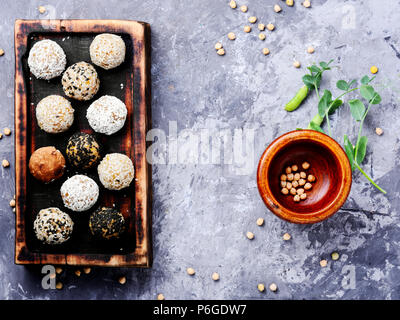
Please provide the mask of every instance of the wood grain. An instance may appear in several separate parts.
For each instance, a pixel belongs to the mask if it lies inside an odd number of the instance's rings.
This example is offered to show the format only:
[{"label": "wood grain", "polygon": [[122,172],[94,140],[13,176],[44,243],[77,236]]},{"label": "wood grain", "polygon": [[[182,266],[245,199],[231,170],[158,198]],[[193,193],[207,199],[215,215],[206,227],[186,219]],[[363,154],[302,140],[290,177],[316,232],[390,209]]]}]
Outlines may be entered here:
[{"label": "wood grain", "polygon": [[[15,133],[16,217],[15,263],[20,264],[35,264],[86,265],[116,267],[151,267],[152,261],[151,207],[151,169],[146,158],[146,133],[150,126],[151,94],[150,65],[150,26],[142,22],[119,20],[15,20]],[[69,211],[63,207],[59,191],[61,184],[67,177],[77,173],[70,168],[61,180],[48,185],[41,184],[32,177],[27,169],[29,158],[34,150],[45,145],[52,145],[64,152],[68,137],[78,131],[95,134],[101,145],[103,154],[114,152],[120,152],[128,155],[133,161],[135,168],[135,180],[129,188],[119,192],[113,192],[102,189],[97,205],[116,205],[127,220],[128,230],[123,238],[117,241],[103,243],[93,240],[88,233],[87,221],[90,213],[79,214]],[[35,117],[35,107],[40,100],[50,94],[63,94],[59,78],[48,81],[40,80],[31,75],[27,66],[27,58],[30,48],[35,42],[47,38],[55,41],[62,46],[67,56],[67,66],[79,61],[90,62],[89,47],[91,41],[97,34],[106,32],[120,34],[127,46],[126,60],[120,67],[107,71],[97,68],[101,82],[99,92],[91,102],[71,101],[75,111],[75,120],[73,125],[66,133],[54,135],[44,133],[37,125]],[[124,128],[113,136],[96,135],[89,126],[85,117],[86,110],[92,101],[105,94],[114,95],[124,101],[129,112]],[[70,214],[75,223],[74,233],[69,241],[64,245],[52,247],[41,244],[35,237],[32,229],[33,221],[38,211],[49,206],[56,206]],[[95,168],[85,173],[98,181]]]}]

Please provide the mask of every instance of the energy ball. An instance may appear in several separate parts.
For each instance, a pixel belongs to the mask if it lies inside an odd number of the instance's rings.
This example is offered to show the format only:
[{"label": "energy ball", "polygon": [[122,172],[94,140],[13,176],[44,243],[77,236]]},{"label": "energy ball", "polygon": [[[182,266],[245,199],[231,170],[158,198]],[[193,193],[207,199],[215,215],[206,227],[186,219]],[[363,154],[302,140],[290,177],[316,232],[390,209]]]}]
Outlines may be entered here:
[{"label": "energy ball", "polygon": [[120,190],[129,186],[132,181],[134,177],[134,167],[132,162],[130,158],[123,154],[117,153],[112,153],[106,155],[99,164],[98,169],[99,178],[101,182],[106,189],[113,190]]},{"label": "energy ball", "polygon": [[86,101],[92,99],[94,95],[99,91],[100,81],[97,73],[94,67],[88,63],[84,62],[78,62],[69,67],[64,73],[62,77],[62,81],[63,89],[65,93],[68,97],[83,101]]},{"label": "energy ball", "polygon": [[66,56],[62,48],[55,42],[51,40],[41,40],[33,45],[29,53],[28,62],[29,67],[31,72],[36,78],[41,79],[49,80],[56,77],[60,76],[65,69],[66,65]]},{"label": "energy ball", "polygon": [[50,95],[41,100],[38,104],[36,108],[36,117],[39,127],[43,130],[48,133],[59,133],[64,132],[69,129],[72,124],[74,120],[74,110],[68,100],[58,95]]},{"label": "energy ball", "polygon": [[61,152],[52,146],[38,148],[31,156],[29,162],[29,169],[32,175],[37,179],[45,183],[49,183],[60,178],[64,173],[66,165],[65,159]]},{"label": "energy ball", "polygon": [[92,135],[81,132],[75,134],[69,138],[67,145],[66,152],[67,157],[69,161],[74,167],[85,170],[90,168],[96,164],[100,159],[100,147],[98,143]]},{"label": "energy ball", "polygon": [[91,208],[96,202],[98,198],[99,194],[99,188],[94,180],[84,175],[74,175],[74,176],[65,181],[61,187],[61,196],[65,206],[69,209],[73,211],[80,212],[85,211]]},{"label": "energy ball", "polygon": [[89,227],[92,235],[99,239],[105,239],[107,240],[119,238],[125,229],[125,221],[123,215],[119,211],[114,208],[102,207],[97,210],[90,216],[89,223]]},{"label": "energy ball", "polygon": [[127,113],[127,109],[125,104],[119,99],[113,96],[105,95],[93,102],[88,108],[86,116],[90,125],[94,131],[108,135],[113,134],[121,129],[124,125],[126,119]]},{"label": "energy ball", "polygon": [[112,34],[105,33],[96,36],[92,42],[90,46],[90,56],[93,63],[94,64],[103,68],[107,70],[114,68],[122,64],[125,58],[126,47],[124,41],[120,36]]},{"label": "energy ball", "polygon": [[34,230],[37,238],[47,244],[51,244],[51,245],[63,243],[69,239],[72,233],[74,224],[72,220],[68,214],[55,207],[51,207],[44,209],[40,210],[34,222]]}]

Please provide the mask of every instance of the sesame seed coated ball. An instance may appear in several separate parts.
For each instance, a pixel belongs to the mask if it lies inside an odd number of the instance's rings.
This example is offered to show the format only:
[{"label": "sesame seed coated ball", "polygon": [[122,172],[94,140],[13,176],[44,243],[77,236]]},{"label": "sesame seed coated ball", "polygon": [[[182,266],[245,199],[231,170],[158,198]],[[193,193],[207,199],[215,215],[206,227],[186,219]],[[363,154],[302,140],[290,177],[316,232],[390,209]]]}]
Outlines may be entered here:
[{"label": "sesame seed coated ball", "polygon": [[107,70],[114,68],[122,64],[125,58],[126,47],[124,41],[120,36],[112,34],[105,33],[96,36],[92,42],[90,46],[90,55],[91,59],[94,64],[103,68]]},{"label": "sesame seed coated ball", "polygon": [[50,244],[61,244],[69,239],[73,230],[74,223],[73,222],[69,215],[63,212],[59,208],[53,207],[40,210],[34,222],[34,230],[37,238],[45,243]]},{"label": "sesame seed coated ball", "polygon": [[40,128],[48,133],[60,133],[65,131],[69,129],[72,124],[74,120],[74,110],[68,100],[60,96],[56,95],[50,95],[41,100],[38,104],[36,108],[36,117],[38,124]]},{"label": "sesame seed coated ball", "polygon": [[64,92],[68,97],[83,101],[86,101],[92,99],[94,95],[99,91],[100,81],[98,75],[94,67],[88,63],[82,61],[74,64],[67,69],[64,73],[62,77],[62,83]]},{"label": "sesame seed coated ball", "polygon": [[28,62],[29,67],[31,72],[36,78],[41,79],[49,80],[56,77],[60,76],[65,69],[66,65],[66,56],[62,48],[55,42],[51,40],[41,40],[33,45],[29,53]]},{"label": "sesame seed coated ball", "polygon": [[94,136],[83,132],[79,132],[70,137],[67,144],[66,153],[67,157],[69,161],[74,167],[79,168],[85,170],[90,168],[96,164],[100,159],[100,147]]},{"label": "sesame seed coated ball", "polygon": [[113,134],[121,129],[124,125],[126,119],[127,113],[127,109],[124,103],[119,99],[113,96],[105,95],[93,102],[88,108],[86,116],[90,125],[94,131],[108,135]]},{"label": "sesame seed coated ball", "polygon": [[119,238],[125,230],[125,221],[123,216],[117,209],[113,208],[105,207],[97,209],[90,217],[89,222],[89,227],[92,235],[97,238],[102,239],[110,240],[111,239]]},{"label": "sesame seed coated ball", "polygon": [[99,194],[99,188],[94,180],[84,175],[74,175],[63,183],[60,190],[61,196],[65,206],[69,209],[74,211],[79,212],[85,211],[91,208],[96,202],[98,198]]},{"label": "sesame seed coated ball", "polygon": [[132,181],[134,177],[134,167],[132,162],[130,158],[123,154],[119,153],[112,153],[106,155],[100,163],[98,167],[98,172],[100,181],[106,189],[113,190],[120,190],[129,186]]}]

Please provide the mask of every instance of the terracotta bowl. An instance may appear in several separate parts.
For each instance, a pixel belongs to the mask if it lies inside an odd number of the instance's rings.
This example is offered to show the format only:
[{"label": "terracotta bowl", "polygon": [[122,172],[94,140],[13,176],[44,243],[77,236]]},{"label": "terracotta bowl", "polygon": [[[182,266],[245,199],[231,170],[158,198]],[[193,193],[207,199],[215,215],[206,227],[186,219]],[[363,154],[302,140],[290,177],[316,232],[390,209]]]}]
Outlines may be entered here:
[{"label": "terracotta bowl", "polygon": [[[351,167],[346,154],[340,145],[327,135],[311,130],[296,130],[285,134],[276,139],[267,147],[260,160],[257,175],[258,188],[261,196],[268,208],[277,216],[290,222],[303,224],[319,222],[329,217],[339,210],[346,200],[351,189],[352,177]],[[287,167],[294,164],[298,165],[301,170],[313,175],[317,178],[311,190],[307,191],[307,199],[296,203],[291,195],[281,194],[280,177]],[[307,170],[301,169],[301,164],[306,161],[312,166]]]}]

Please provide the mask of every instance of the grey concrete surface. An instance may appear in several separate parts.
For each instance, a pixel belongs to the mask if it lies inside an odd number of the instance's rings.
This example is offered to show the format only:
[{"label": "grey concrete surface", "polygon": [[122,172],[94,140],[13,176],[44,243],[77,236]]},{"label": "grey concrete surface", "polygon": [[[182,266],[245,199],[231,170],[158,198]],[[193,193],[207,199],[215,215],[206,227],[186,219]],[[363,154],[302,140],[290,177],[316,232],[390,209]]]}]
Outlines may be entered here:
[{"label": "grey concrete surface", "polygon": [[[213,164],[194,163],[158,164],[153,165],[153,214],[154,266],[150,270],[94,268],[89,275],[75,276],[73,268],[68,268],[57,278],[65,284],[63,290],[42,290],[40,269],[13,265],[15,217],[8,204],[14,193],[13,136],[0,139],[0,157],[11,161],[11,168],[1,168],[0,199],[0,299],[155,299],[158,293],[163,293],[166,299],[400,299],[400,227],[399,130],[400,116],[398,110],[400,87],[400,2],[391,0],[375,1],[313,0],[311,9],[305,9],[298,0],[293,8],[287,7],[283,1],[239,0],[237,4],[248,4],[250,10],[246,14],[230,8],[227,0],[182,1],[177,0],[39,1],[8,0],[0,2],[0,45],[6,52],[0,59],[1,80],[0,85],[0,127],[13,127],[13,83],[14,79],[13,24],[16,18],[36,19],[41,18],[130,19],[150,22],[152,29],[152,126],[168,133],[170,121],[177,123],[178,131],[197,133],[205,127],[216,133],[226,129],[233,134],[235,129],[254,129],[254,143],[249,143],[248,166],[243,172],[223,160]],[[369,73],[369,67],[376,64],[379,68],[376,84],[383,101],[370,112],[364,130],[370,142],[364,167],[389,193],[385,196],[378,192],[359,174],[355,172],[351,194],[343,209],[325,222],[307,226],[295,225],[280,220],[267,210],[258,193],[255,176],[258,159],[268,144],[276,137],[290,130],[306,125],[316,111],[316,98],[313,94],[298,111],[288,114],[282,107],[299,87],[307,64],[333,58],[336,67],[324,77],[322,87],[334,87],[336,80],[358,78]],[[344,132],[354,137],[356,132],[347,105],[332,117],[334,137],[341,142]],[[248,35],[242,31],[249,15],[256,15],[262,23],[274,22],[276,30],[268,33],[265,42],[258,41],[256,28]],[[256,284],[276,282],[278,292],[258,292]],[[224,58],[216,55],[213,44],[221,40],[227,52]],[[38,5],[46,5],[50,14],[39,15]],[[340,259],[333,262],[329,255],[334,251],[340,252]],[[225,35],[232,30],[238,38],[230,42]],[[196,270],[196,276],[188,276],[185,269],[190,266]],[[255,239],[249,242],[244,235],[248,231],[255,233]],[[278,2],[284,10],[277,15],[272,8]],[[127,276],[127,283],[121,286],[117,281],[120,275]],[[259,228],[255,222],[258,217],[265,218],[265,225]],[[212,272],[218,272],[221,278],[217,283],[211,280]],[[376,126],[383,128],[384,136],[377,136],[374,132]],[[288,231],[293,238],[285,243],[281,236]],[[296,58],[303,64],[299,70],[291,65]],[[316,48],[314,55],[306,54],[308,44]],[[267,46],[272,53],[263,57],[261,49]],[[320,259],[328,259],[327,268],[320,268]]]}]

